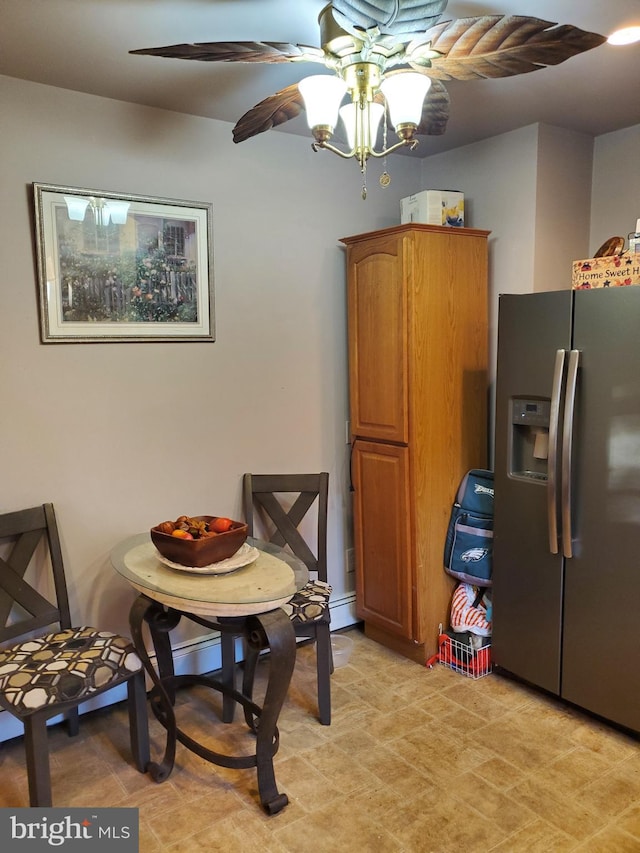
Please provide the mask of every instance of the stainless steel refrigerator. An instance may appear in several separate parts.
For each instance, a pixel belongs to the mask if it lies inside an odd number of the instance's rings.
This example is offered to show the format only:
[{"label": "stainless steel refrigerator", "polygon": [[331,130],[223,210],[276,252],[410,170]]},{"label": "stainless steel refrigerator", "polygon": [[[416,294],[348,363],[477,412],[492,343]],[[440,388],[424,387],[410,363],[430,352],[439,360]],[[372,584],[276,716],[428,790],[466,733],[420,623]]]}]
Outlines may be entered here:
[{"label": "stainless steel refrigerator", "polygon": [[500,296],[499,304],[497,385],[496,390],[495,504],[492,650],[494,663],[500,668],[621,726],[640,732],[640,286]]}]

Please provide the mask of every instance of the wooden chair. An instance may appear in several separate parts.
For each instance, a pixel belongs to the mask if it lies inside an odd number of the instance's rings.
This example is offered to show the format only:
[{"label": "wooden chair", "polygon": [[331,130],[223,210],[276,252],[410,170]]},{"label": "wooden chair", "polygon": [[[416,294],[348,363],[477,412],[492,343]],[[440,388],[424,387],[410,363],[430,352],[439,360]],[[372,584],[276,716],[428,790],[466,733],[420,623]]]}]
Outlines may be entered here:
[{"label": "wooden chair", "polygon": [[[72,628],[62,555],[53,504],[47,504],[0,515],[0,626],[0,694],[0,705],[23,723],[30,802],[31,807],[50,807],[52,800],[46,721],[58,715],[64,715],[70,737],[79,731],[78,705],[122,683],[127,683],[132,753],[138,770],[145,772],[149,759],[149,742],[144,671],[131,643],[127,638],[89,627]],[[46,597],[26,579],[29,566],[35,567],[39,586],[49,586],[41,580],[43,565],[53,577],[52,594]],[[56,626],[53,633],[42,632]]]},{"label": "wooden chair", "polygon": [[[331,589],[327,581],[327,536],[328,472],[316,474],[245,474],[243,478],[243,509],[249,536],[267,538],[254,533],[254,521],[260,517],[269,541],[281,547],[287,547],[305,563],[310,573],[310,582],[283,607],[289,615],[297,637],[313,639],[316,646],[317,685],[319,718],[322,724],[329,725],[331,721],[330,675],[333,670],[330,636],[330,619],[329,600]],[[223,681],[232,682],[235,664],[233,638],[222,635]],[[317,521],[311,543],[316,555],[298,529],[306,515],[317,500]],[[250,655],[245,648],[244,691],[251,695],[257,655]],[[292,494],[296,496],[291,504]]]}]

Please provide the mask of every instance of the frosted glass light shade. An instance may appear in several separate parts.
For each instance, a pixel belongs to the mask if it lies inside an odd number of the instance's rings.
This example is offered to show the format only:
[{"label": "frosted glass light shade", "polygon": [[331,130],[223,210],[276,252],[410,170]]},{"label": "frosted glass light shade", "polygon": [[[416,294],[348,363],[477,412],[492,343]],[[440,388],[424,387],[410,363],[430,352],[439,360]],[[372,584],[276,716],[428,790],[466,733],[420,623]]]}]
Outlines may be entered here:
[{"label": "frosted glass light shade", "polygon": [[122,225],[126,223],[128,210],[130,206],[128,202],[109,200],[105,205],[105,224],[108,224],[109,216],[112,224]]},{"label": "frosted glass light shade", "polygon": [[430,78],[425,75],[415,72],[408,72],[396,74],[384,79],[380,88],[387,102],[391,124],[395,127],[399,125],[408,123],[418,125],[421,119],[424,100],[431,84]]},{"label": "frosted glass light shade", "polygon": [[310,128],[321,126],[335,127],[338,117],[338,110],[347,88],[345,82],[337,76],[321,75],[313,75],[300,81],[297,86],[304,101],[308,124]]},{"label": "frosted glass light shade", "polygon": [[625,45],[634,43],[640,41],[640,26],[630,26],[613,32],[607,39],[608,43],[614,45]]},{"label": "frosted glass light shade", "polygon": [[[382,104],[371,102],[364,111],[356,103],[349,103],[340,108],[339,113],[345,129],[349,146],[352,150],[364,147],[373,148],[376,140],[381,119],[384,113],[384,108]],[[368,136],[365,130],[365,122],[368,117]],[[363,135],[367,137],[363,140]]]},{"label": "frosted glass light shade", "polygon": [[86,210],[89,204],[89,199],[72,196],[64,196],[65,204],[66,202],[68,216],[70,220],[77,221],[83,221],[85,216]]}]

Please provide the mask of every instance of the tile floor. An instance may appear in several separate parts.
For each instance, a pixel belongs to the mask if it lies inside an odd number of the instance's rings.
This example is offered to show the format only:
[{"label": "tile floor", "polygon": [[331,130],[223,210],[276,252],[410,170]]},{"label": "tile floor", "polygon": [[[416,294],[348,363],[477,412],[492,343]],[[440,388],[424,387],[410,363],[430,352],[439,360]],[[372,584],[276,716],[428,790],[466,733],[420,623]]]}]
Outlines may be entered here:
[{"label": "tile floor", "polygon": [[[79,737],[70,740],[60,725],[50,732],[54,804],[69,806],[130,806],[140,808],[141,853],[246,853],[258,850],[262,853],[515,853],[623,853],[640,850],[640,754],[637,741],[495,673],[475,681],[440,666],[430,670],[394,654],[352,628],[353,652],[348,664],[336,670],[333,677],[334,724],[325,728],[315,721],[314,655],[311,647],[300,648],[290,694],[280,720],[281,746],[275,762],[278,787],[289,795],[290,804],[277,816],[269,817],[259,808],[254,770],[232,771],[212,766],[178,745],[177,765],[167,782],[157,785],[130,765],[126,711],[120,706],[84,716]],[[239,750],[251,737],[239,721],[229,730],[211,714],[212,692],[197,688],[180,696],[178,711],[182,728],[207,737],[210,746],[231,738]],[[28,806],[21,741],[0,744],[0,806]],[[157,756],[162,747],[162,729],[152,721],[152,749]]]}]

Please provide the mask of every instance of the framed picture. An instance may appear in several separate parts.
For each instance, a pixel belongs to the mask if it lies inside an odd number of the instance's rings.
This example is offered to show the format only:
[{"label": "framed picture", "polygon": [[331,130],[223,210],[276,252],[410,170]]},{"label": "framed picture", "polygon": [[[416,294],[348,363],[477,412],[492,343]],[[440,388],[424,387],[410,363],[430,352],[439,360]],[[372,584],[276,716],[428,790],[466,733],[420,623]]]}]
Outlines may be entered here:
[{"label": "framed picture", "polygon": [[41,340],[45,343],[215,341],[212,247],[212,207],[210,203],[193,202],[34,183],[37,261],[39,289]]}]

